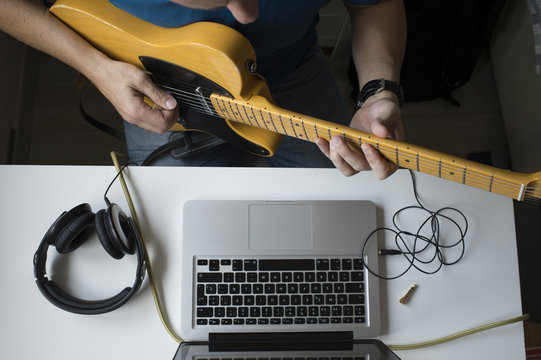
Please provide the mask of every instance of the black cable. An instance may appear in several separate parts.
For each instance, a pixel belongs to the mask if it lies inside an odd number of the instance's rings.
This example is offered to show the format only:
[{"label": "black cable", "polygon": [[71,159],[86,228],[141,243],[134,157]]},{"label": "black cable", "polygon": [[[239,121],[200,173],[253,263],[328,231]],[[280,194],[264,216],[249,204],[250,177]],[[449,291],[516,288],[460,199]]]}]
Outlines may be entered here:
[{"label": "black cable", "polygon": [[104,201],[106,202],[107,206],[111,205],[111,204],[106,195],[115,181],[120,175],[124,169],[130,165],[132,165],[136,166],[137,164],[132,162],[128,162],[120,168],[120,169],[112,180],[109,184],[104,194]]},{"label": "black cable", "polygon": [[[452,265],[457,263],[463,258],[465,251],[465,237],[468,227],[468,221],[464,214],[458,209],[451,207],[444,207],[436,211],[429,210],[420,202],[417,191],[413,171],[409,170],[412,179],[413,193],[416,201],[418,205],[405,206],[394,213],[392,220],[394,228],[382,227],[375,229],[369,234],[364,243],[361,252],[361,258],[368,272],[381,279],[388,280],[396,279],[407,273],[412,267],[425,274],[433,274],[437,272],[445,265]],[[394,234],[396,249],[381,249],[377,252],[381,255],[402,255],[409,264],[404,271],[394,276],[382,276],[368,266],[364,261],[365,249],[369,241],[373,240],[379,232],[390,232]],[[399,215],[408,210],[419,210],[428,213],[428,217],[424,220],[418,228],[415,233],[409,231],[401,228],[398,224],[398,219]],[[443,244],[440,234],[441,220],[447,220],[458,229],[460,235],[457,241],[452,244],[448,245]],[[460,254],[454,261],[446,261],[444,254],[444,250],[455,248],[460,245]],[[454,219],[447,215],[449,212],[460,215],[464,221],[464,228]],[[434,270],[425,270],[426,266],[434,263],[438,263]],[[429,236],[422,235],[423,230],[428,226],[430,226]],[[419,257],[424,254],[429,253],[428,259]],[[411,246],[406,240],[413,238]]]}]

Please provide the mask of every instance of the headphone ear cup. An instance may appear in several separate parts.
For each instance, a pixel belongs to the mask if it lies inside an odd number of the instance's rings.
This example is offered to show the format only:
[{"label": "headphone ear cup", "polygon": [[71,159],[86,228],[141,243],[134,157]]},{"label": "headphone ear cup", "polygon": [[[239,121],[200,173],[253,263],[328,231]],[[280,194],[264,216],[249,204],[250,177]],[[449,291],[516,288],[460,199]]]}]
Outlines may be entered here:
[{"label": "headphone ear cup", "polygon": [[115,242],[116,235],[114,233],[114,229],[111,228],[110,219],[106,219],[106,211],[102,209],[97,212],[95,218],[95,223],[96,231],[99,240],[103,247],[109,255],[116,259],[120,259],[124,257],[124,254],[119,246]]},{"label": "headphone ear cup", "polygon": [[88,230],[94,228],[94,218],[95,216],[93,212],[89,211],[78,215],[72,219],[68,219],[68,224],[61,229],[60,230],[57,237],[54,241],[54,244],[58,253],[62,254],[66,254],[71,252],[78,248],[88,238],[84,233]]}]

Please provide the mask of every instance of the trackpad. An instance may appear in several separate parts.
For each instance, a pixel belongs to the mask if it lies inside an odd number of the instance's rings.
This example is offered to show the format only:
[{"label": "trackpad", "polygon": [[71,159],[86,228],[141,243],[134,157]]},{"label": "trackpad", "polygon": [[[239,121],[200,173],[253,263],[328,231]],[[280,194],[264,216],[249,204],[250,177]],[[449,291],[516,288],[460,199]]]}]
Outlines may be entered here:
[{"label": "trackpad", "polygon": [[312,235],[312,210],[310,205],[282,204],[255,204],[249,206],[249,247],[253,250],[309,250],[313,248]]}]

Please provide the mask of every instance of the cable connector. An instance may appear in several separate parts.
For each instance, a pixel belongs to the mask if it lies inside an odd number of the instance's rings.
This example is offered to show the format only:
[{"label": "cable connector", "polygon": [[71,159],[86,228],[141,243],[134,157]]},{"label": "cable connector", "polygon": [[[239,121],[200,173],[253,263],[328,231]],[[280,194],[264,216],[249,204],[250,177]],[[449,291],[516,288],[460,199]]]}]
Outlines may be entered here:
[{"label": "cable connector", "polygon": [[401,255],[403,254],[402,251],[394,249],[379,249],[378,251],[378,255],[386,256],[387,255]]}]

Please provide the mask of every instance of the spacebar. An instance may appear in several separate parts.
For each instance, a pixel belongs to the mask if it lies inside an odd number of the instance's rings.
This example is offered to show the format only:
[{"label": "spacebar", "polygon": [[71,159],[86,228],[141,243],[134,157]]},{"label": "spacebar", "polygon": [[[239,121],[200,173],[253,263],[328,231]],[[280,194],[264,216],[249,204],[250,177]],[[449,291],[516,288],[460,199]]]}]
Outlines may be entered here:
[{"label": "spacebar", "polygon": [[315,270],[315,259],[259,259],[259,271],[275,271],[300,270]]}]

